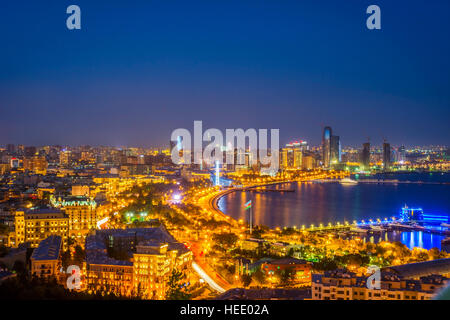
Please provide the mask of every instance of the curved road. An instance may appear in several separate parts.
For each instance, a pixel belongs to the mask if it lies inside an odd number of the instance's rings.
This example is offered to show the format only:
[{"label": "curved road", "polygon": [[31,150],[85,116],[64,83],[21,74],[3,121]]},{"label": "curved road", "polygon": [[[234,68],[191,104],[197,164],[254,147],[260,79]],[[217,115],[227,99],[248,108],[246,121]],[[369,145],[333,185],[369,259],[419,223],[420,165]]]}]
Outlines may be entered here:
[{"label": "curved road", "polygon": [[192,262],[192,266],[195,271],[200,275],[200,277],[206,281],[212,289],[221,293],[225,292],[226,290],[219,285],[195,262]]},{"label": "curved road", "polygon": [[[206,199],[204,204],[208,206],[210,210],[218,214],[223,218],[228,221],[232,223],[238,223],[236,220],[232,219],[218,208],[218,200],[225,195],[232,192],[263,186],[281,184],[293,182],[294,181],[284,181],[280,182],[275,182],[260,184],[253,185],[239,188],[234,188],[222,191]],[[198,264],[202,263],[198,259],[198,263],[194,262],[192,264],[193,268],[209,285],[212,289],[222,293],[226,291],[222,286],[216,282],[221,282],[225,288],[231,286],[221,277],[216,273],[212,277]],[[200,259],[198,254],[196,255],[194,251],[194,256]],[[208,269],[208,265],[202,265],[207,269]],[[210,271],[215,271],[213,270],[207,270]],[[216,279],[214,281],[213,277]]]}]

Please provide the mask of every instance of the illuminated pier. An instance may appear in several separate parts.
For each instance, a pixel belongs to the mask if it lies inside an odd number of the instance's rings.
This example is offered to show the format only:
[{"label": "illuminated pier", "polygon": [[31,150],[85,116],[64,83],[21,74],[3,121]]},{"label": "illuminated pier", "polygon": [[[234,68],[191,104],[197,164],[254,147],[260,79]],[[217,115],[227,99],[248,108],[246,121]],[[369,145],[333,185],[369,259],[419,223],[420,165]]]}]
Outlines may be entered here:
[{"label": "illuminated pier", "polygon": [[336,223],[320,224],[316,227],[313,223],[308,227],[302,225],[301,230],[312,232],[327,231],[347,231],[357,233],[376,233],[394,231],[419,231],[441,235],[450,235],[449,223],[450,217],[445,215],[428,214],[424,214],[422,208],[409,208],[406,206],[402,208],[399,218],[391,217],[393,218],[376,219],[362,220],[359,222],[355,220],[351,223],[347,222],[342,223],[338,222]]}]

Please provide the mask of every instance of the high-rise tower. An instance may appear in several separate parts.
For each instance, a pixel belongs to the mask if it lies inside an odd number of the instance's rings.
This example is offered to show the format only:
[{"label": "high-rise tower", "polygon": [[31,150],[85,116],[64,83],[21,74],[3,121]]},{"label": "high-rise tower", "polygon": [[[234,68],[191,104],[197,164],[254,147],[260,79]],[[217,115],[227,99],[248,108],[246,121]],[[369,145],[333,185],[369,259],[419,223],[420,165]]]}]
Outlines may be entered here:
[{"label": "high-rise tower", "polygon": [[338,136],[331,135],[330,142],[330,164],[337,164],[341,162],[341,148],[340,137]]},{"label": "high-rise tower", "polygon": [[328,168],[330,166],[331,150],[331,141],[332,131],[331,127],[328,126],[324,128],[323,133],[322,145],[323,159],[323,163],[324,167]]},{"label": "high-rise tower", "polygon": [[389,170],[391,165],[391,149],[390,144],[386,142],[386,139],[383,144],[383,169],[385,170]]},{"label": "high-rise tower", "polygon": [[361,163],[365,170],[370,168],[370,142],[366,142],[368,143],[364,143],[363,146],[361,157]]}]

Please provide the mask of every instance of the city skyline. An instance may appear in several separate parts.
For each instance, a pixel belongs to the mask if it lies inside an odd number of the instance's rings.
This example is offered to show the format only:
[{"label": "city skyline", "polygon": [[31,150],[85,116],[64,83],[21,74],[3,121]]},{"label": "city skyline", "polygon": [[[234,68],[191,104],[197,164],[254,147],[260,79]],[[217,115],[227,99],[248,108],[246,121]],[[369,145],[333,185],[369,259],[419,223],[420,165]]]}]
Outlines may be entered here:
[{"label": "city skyline", "polygon": [[[50,144],[34,145],[24,144],[7,143],[3,144],[0,144],[0,149],[7,149],[8,145],[28,147],[44,148],[45,147],[60,147],[61,149],[68,148],[80,148],[84,147],[97,148],[111,148],[119,150],[124,149],[138,149],[159,151],[166,150],[171,150],[169,143],[161,146],[151,145],[146,146],[128,145],[117,145],[98,144],[94,145],[86,144],[76,144],[72,145],[66,144]],[[404,148],[408,150],[420,150],[424,151],[428,149],[439,149],[444,150],[448,148],[448,145],[432,144],[419,145],[411,144],[413,145],[395,144],[390,143],[391,147],[395,149]],[[322,143],[312,144],[305,140],[297,139],[288,139],[285,144],[283,141],[280,146],[280,150],[296,141],[302,141],[312,148],[322,148]],[[347,150],[363,150],[367,140],[360,143],[361,144],[349,145],[342,145],[341,149],[343,153]],[[370,150],[373,151],[381,151],[383,147],[383,141],[390,141],[388,140],[382,140],[372,143],[372,140],[369,140]]]},{"label": "city skyline", "polygon": [[[298,312],[298,300],[318,311],[316,300],[408,300],[419,306],[422,300],[450,300],[450,108],[450,39],[449,0],[396,0],[256,1],[252,0],[190,1],[28,0],[2,3],[0,14],[0,167],[0,300],[32,302],[68,300],[91,301],[156,301],[150,307],[171,319],[178,316],[228,318],[257,315],[280,319],[279,312]],[[32,307],[31,314],[66,314]],[[101,307],[102,313],[113,310],[115,302]]]},{"label": "city skyline", "polygon": [[367,4],[357,2],[335,3],[330,1],[320,5],[290,2],[278,4],[240,2],[207,4],[197,2],[169,4],[139,2],[125,10],[120,6],[102,2],[77,1],[83,16],[81,30],[69,31],[65,26],[67,3],[56,4],[45,2],[5,5],[5,14],[0,21],[6,45],[0,54],[0,104],[2,111],[0,122],[0,144],[50,145],[106,145],[165,146],[170,137],[170,132],[177,128],[189,128],[194,120],[203,120],[206,126],[213,128],[280,128],[280,142],[287,142],[293,137],[299,137],[314,145],[319,145],[321,140],[320,128],[329,125],[340,134],[342,146],[359,146],[369,138],[375,143],[385,138],[393,145],[442,145],[450,142],[447,121],[449,117],[449,43],[441,40],[449,37],[450,23],[446,17],[450,4],[443,1],[425,5],[424,1],[377,2],[383,12],[382,30],[370,31],[365,26]]}]

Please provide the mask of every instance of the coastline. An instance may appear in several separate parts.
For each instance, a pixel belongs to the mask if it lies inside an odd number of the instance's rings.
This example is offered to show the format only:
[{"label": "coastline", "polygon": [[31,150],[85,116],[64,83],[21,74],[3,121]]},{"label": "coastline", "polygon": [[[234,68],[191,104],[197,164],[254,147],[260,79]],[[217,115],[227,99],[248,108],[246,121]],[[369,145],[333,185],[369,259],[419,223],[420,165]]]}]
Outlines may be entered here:
[{"label": "coastline", "polygon": [[254,188],[267,186],[274,185],[291,183],[300,182],[304,182],[316,180],[317,179],[307,179],[309,180],[297,181],[292,181],[274,182],[268,183],[249,186],[245,187],[228,189],[221,192],[214,196],[209,200],[209,204],[210,208],[211,209],[223,217],[227,219],[231,219],[237,222],[235,219],[224,213],[224,212],[219,209],[218,204],[219,200],[226,195],[232,193],[232,192],[243,191]]},{"label": "coastline", "polygon": [[[232,212],[225,213],[225,211],[222,211],[218,203],[221,198],[233,192],[240,191],[247,191],[256,188],[273,185],[282,184],[291,184],[299,182],[314,182],[322,179],[307,179],[301,180],[282,181],[266,183],[254,185],[250,185],[243,187],[238,187],[222,190],[213,195],[209,199],[209,207],[223,217],[229,219],[240,220],[240,215],[234,215],[234,212],[240,208],[234,206]],[[433,206],[428,203],[428,204],[420,199],[414,203],[415,202],[406,196],[409,195],[410,189],[405,189],[407,184],[405,184],[405,187],[401,186],[401,191],[398,196],[406,200],[401,205],[407,204],[414,207],[424,207],[428,213],[447,212],[447,210],[441,208],[448,208],[448,202],[441,203],[440,206],[433,208]],[[353,221],[357,220],[382,219],[389,218],[396,215],[391,208],[396,208],[400,205],[395,201],[389,201],[383,208],[375,208],[373,214],[369,217],[361,215],[360,219],[354,217]],[[421,195],[427,190],[421,189],[420,185],[428,185],[427,183],[411,183],[410,185],[414,192],[419,191]],[[430,187],[435,188],[435,187],[431,185],[446,187],[446,184],[440,184],[429,183]],[[360,186],[366,190],[373,187],[365,186]],[[272,226],[265,224],[272,229],[282,226]],[[299,225],[300,222],[294,221],[293,225]],[[338,216],[340,218],[346,220],[346,217]],[[333,219],[332,223],[340,220]],[[337,182],[337,180],[330,180],[330,182]],[[316,223],[316,220],[309,223]],[[438,204],[440,199],[436,199]],[[375,193],[369,193],[365,192],[370,195]],[[283,226],[289,226],[287,223]],[[362,185],[366,185],[364,182]],[[413,185],[419,185],[418,187]]]}]

